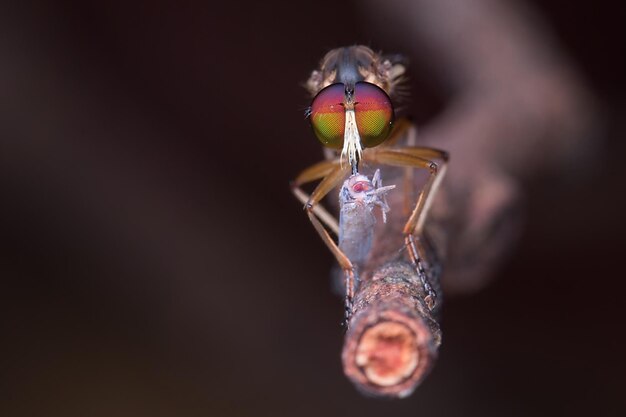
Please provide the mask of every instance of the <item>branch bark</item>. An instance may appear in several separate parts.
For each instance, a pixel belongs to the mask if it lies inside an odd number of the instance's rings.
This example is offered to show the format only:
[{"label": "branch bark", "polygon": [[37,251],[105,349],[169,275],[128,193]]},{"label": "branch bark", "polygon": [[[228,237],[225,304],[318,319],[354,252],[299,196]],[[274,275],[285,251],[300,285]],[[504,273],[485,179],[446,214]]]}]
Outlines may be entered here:
[{"label": "branch bark", "polygon": [[412,265],[402,262],[392,262],[379,269],[372,278],[364,282],[359,289],[355,298],[354,311],[346,336],[342,356],[344,372],[360,391],[370,395],[402,398],[410,395],[427,374],[434,364],[437,356],[437,350],[441,342],[441,329],[433,313],[428,309],[423,301],[425,294],[416,272]]}]

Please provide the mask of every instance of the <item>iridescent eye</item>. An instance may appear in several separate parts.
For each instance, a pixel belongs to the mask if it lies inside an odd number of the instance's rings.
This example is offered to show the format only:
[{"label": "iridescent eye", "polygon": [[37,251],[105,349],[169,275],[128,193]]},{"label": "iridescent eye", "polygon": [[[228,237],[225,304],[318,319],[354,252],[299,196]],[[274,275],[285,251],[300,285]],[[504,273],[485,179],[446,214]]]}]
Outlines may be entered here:
[{"label": "iridescent eye", "polygon": [[313,100],[311,107],[310,121],[315,134],[320,141],[325,146],[335,148],[340,148],[343,146],[345,123],[345,111],[344,107],[345,93],[345,88],[343,84],[332,84],[319,92]]},{"label": "iridescent eye", "polygon": [[378,145],[386,139],[390,133],[394,117],[393,108],[389,96],[380,88],[373,84],[365,82],[358,82],[355,86],[355,114],[357,126],[363,147],[373,147]]}]

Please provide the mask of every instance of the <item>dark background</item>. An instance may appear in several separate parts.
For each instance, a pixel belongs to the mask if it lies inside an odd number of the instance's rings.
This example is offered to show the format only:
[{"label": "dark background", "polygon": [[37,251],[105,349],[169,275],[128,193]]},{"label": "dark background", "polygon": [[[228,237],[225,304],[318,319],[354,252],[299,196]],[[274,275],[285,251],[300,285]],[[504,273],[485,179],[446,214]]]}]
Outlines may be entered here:
[{"label": "dark background", "polygon": [[[555,188],[550,180],[528,183],[528,222],[517,250],[490,286],[475,294],[448,298],[443,312],[444,342],[437,367],[410,399],[393,402],[362,398],[342,375],[339,354],[342,342],[340,301],[329,292],[328,271],[334,262],[288,190],[288,182],[300,170],[322,156],[302,114],[308,102],[301,84],[328,48],[359,42],[402,53],[402,45],[379,37],[355,2],[183,4],[159,2],[51,2],[47,4],[1,5],[0,14],[0,416],[119,416],[576,415],[612,416],[626,413],[624,343],[624,258],[626,153],[625,20],[621,2],[579,3],[553,0],[533,2],[602,105],[605,123],[600,164],[568,188]],[[413,101],[411,109],[418,123],[426,123],[444,108],[448,95],[419,64],[411,66]]]}]

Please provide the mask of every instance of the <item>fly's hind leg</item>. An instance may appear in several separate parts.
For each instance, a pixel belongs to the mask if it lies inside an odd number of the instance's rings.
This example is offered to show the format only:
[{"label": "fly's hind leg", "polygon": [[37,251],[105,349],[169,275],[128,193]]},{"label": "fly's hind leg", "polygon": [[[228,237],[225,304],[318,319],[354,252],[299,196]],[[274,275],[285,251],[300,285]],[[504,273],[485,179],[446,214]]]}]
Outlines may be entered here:
[{"label": "fly's hind leg", "polygon": [[[417,271],[426,295],[424,300],[429,309],[433,310],[437,301],[437,295],[430,282],[424,267],[423,257],[423,251],[418,241],[423,232],[425,220],[439,186],[447,168],[448,156],[446,152],[430,148],[408,147],[377,151],[368,158],[373,162],[402,167],[408,167],[428,169],[430,174],[426,183],[419,194],[415,206],[404,227],[403,232],[410,259]],[[441,160],[440,164],[435,163],[433,159]]]},{"label": "fly's hind leg", "polygon": [[[343,168],[337,160],[323,161],[312,166],[302,172],[292,183],[292,191],[296,198],[305,204],[304,207],[311,222],[323,241],[335,257],[344,273],[346,294],[345,299],[345,322],[347,326],[351,313],[355,288],[355,273],[352,263],[335,242],[324,225],[338,234],[338,223],[335,217],[323,208],[319,203],[330,191],[343,182],[348,173],[348,167]],[[322,179],[311,195],[307,195],[300,187],[302,184]]]},{"label": "fly's hind leg", "polygon": [[344,273],[345,285],[346,295],[345,293],[344,317],[346,327],[351,315],[353,306],[353,300],[355,289],[355,274],[353,265],[349,258],[344,254],[331,237],[326,229],[311,210],[307,210],[307,213],[311,222],[318,233],[331,252],[332,252]]}]

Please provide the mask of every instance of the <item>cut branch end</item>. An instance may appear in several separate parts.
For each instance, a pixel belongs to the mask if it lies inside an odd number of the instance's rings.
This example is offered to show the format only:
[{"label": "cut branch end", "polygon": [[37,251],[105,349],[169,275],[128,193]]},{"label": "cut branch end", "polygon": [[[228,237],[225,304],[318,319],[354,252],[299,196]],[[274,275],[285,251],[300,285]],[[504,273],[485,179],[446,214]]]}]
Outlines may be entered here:
[{"label": "cut branch end", "polygon": [[412,276],[413,272],[407,265],[397,264],[382,269],[371,281],[364,282],[355,299],[355,308],[345,340],[342,358],[345,373],[361,392],[374,396],[396,398],[402,398],[411,394],[431,369],[436,359],[441,336],[439,327],[422,300],[423,291]]}]

